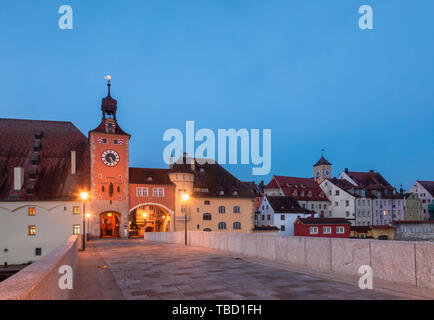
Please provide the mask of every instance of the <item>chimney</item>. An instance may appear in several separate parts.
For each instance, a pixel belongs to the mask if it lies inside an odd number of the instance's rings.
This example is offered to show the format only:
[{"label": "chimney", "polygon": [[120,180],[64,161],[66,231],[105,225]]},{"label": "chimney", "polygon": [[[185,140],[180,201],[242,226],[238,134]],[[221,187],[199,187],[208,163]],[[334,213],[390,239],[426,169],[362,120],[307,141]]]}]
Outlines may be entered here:
[{"label": "chimney", "polygon": [[71,175],[75,175],[76,173],[76,152],[75,150],[71,150]]},{"label": "chimney", "polygon": [[349,172],[348,168],[345,168],[345,173],[349,174],[347,173]]},{"label": "chimney", "polygon": [[369,170],[370,173],[374,173],[374,170]]},{"label": "chimney", "polygon": [[194,158],[190,158],[190,162],[192,171],[196,170],[195,169],[195,159]]},{"label": "chimney", "polygon": [[173,156],[171,153],[169,160],[169,168],[172,169],[173,167]]},{"label": "chimney", "polygon": [[14,167],[14,189],[15,191],[19,191],[22,189],[24,182],[24,168],[20,167]]}]

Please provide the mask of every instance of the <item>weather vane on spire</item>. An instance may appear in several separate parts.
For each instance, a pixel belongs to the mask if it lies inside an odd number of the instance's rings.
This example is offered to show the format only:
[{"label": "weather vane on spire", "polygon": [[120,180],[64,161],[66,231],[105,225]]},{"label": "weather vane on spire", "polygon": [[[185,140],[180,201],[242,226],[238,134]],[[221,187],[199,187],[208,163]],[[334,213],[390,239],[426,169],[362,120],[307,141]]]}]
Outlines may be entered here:
[{"label": "weather vane on spire", "polygon": [[322,154],[322,158],[325,150],[326,149],[321,149]]}]

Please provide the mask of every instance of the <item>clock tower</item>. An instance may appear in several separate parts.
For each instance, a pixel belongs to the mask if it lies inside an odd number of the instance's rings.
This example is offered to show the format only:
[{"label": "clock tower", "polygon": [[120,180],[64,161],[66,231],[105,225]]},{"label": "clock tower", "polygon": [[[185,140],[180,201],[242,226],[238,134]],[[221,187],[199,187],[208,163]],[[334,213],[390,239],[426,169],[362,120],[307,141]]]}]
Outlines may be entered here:
[{"label": "clock tower", "polygon": [[332,177],[331,174],[331,168],[332,164],[326,160],[322,154],[321,158],[313,165],[314,171],[314,179],[318,184],[322,182],[324,180],[328,178],[330,179]]},{"label": "clock tower", "polygon": [[91,171],[90,209],[89,212],[91,215],[89,228],[90,234],[94,237],[114,238],[123,237],[128,237],[129,205],[129,143],[130,135],[123,131],[119,126],[116,119],[117,101],[110,95],[111,77],[106,75],[108,89],[108,93],[106,97],[102,99],[101,112],[102,110],[102,119],[100,124],[94,129],[89,131],[90,161]]}]

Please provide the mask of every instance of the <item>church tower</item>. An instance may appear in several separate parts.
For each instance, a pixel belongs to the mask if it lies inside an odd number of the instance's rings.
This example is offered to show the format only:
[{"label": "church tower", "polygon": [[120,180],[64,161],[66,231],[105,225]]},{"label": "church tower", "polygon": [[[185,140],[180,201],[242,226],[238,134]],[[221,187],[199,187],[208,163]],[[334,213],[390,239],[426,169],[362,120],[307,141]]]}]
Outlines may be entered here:
[{"label": "church tower", "polygon": [[328,178],[331,178],[331,168],[332,164],[326,160],[322,154],[321,158],[313,165],[314,171],[314,179],[318,184],[322,182],[324,180]]},{"label": "church tower", "polygon": [[89,131],[90,159],[91,188],[90,197],[90,232],[93,237],[115,238],[120,237],[128,237],[129,205],[129,143],[130,135],[125,132],[119,127],[116,116],[117,106],[117,101],[111,97],[110,89],[111,85],[111,76],[106,76],[107,81],[108,93],[106,97],[102,99],[101,112],[102,110],[102,119],[100,124],[94,129]]}]

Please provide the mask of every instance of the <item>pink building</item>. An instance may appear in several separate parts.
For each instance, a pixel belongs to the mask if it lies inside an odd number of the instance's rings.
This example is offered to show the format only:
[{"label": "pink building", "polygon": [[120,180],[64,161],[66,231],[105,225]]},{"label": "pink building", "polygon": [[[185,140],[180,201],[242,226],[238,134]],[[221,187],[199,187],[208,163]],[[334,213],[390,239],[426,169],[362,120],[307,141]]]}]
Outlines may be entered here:
[{"label": "pink building", "polygon": [[383,178],[381,174],[372,170],[368,172],[351,172],[347,169],[339,175],[339,179],[345,179],[357,187],[364,187],[372,199],[372,210],[373,218],[372,225],[391,225],[393,220],[404,220],[404,197],[400,194]]}]

